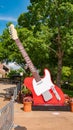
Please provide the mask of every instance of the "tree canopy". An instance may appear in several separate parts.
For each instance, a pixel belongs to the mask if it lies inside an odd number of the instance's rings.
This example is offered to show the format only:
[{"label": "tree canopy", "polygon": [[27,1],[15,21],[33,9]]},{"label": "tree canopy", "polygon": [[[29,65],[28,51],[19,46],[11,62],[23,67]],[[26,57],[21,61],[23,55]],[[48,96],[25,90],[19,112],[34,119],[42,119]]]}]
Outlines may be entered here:
[{"label": "tree canopy", "polygon": [[[72,73],[73,65],[72,57],[73,53],[73,4],[72,0],[30,0],[30,4],[28,7],[28,12],[21,13],[18,19],[18,24],[16,27],[20,39],[23,45],[28,53],[34,64],[40,71],[42,75],[44,67],[46,67],[49,68],[58,86],[61,86],[61,82],[63,79],[62,72],[64,76],[65,72],[62,71],[66,70],[65,67],[69,67],[68,72],[69,70],[70,75],[66,76],[66,79],[64,80],[68,80],[69,79],[73,81],[71,77],[72,77],[73,71]],[[20,53],[18,53],[19,51],[15,44],[13,40],[10,39],[8,32],[8,28],[6,29],[5,29],[1,37],[0,44],[1,47],[4,51],[4,56],[0,51],[0,56],[1,58],[13,61],[15,61],[22,64],[25,63]]]}]

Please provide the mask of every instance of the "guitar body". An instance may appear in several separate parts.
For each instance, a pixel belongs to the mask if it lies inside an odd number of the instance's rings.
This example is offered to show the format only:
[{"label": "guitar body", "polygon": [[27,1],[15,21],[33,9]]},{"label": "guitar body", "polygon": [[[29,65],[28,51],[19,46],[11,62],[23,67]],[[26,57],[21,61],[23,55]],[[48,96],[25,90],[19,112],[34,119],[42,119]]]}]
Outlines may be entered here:
[{"label": "guitar body", "polygon": [[[34,105],[48,105],[46,104],[53,105],[64,105],[64,101],[65,101],[63,92],[62,92],[61,88],[57,87],[59,86],[54,85],[54,87],[59,95],[60,96],[60,100],[58,100],[52,90],[52,89],[47,90],[52,94],[52,99],[46,102],[45,101],[43,98],[42,94],[38,96],[35,92],[33,85],[33,79],[35,78],[31,77],[28,77],[24,79],[24,84],[32,93],[33,97]],[[48,87],[49,85],[49,80],[48,82]],[[45,76],[42,78],[43,79]],[[51,80],[51,79],[50,78],[50,80]]]}]

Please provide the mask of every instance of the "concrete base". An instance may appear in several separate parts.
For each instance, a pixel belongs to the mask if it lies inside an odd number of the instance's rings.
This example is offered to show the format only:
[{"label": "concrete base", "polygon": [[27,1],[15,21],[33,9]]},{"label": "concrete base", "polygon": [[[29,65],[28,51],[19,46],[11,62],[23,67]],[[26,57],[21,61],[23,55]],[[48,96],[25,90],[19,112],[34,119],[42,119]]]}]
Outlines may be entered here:
[{"label": "concrete base", "polygon": [[70,106],[69,105],[65,106],[67,105],[60,106],[56,105],[58,106],[48,105],[33,105],[32,107],[32,111],[70,111]]}]

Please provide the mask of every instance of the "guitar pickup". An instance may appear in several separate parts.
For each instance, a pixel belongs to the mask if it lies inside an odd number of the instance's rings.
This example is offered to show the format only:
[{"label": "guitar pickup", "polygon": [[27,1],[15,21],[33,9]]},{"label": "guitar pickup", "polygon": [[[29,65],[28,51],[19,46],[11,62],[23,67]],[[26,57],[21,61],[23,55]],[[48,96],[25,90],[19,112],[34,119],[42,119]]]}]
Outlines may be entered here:
[{"label": "guitar pickup", "polygon": [[42,80],[41,79],[38,83],[37,81],[37,85],[41,85],[42,84]]}]

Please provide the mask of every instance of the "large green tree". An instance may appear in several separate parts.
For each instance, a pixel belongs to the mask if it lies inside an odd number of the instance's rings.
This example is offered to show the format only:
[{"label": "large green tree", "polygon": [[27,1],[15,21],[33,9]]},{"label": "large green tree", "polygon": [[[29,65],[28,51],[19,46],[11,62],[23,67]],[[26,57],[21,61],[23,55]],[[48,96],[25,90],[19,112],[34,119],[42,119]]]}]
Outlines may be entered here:
[{"label": "large green tree", "polygon": [[[53,61],[52,64],[53,67],[55,68],[57,65],[57,85],[60,86],[61,86],[61,81],[62,67],[64,63],[67,65],[66,61],[64,57],[66,57],[66,58],[68,62],[69,55],[70,57],[73,53],[73,20],[73,1],[71,0],[30,0],[31,3],[29,7],[28,8],[28,12],[26,13],[21,14],[19,18],[18,19],[18,23],[20,26],[21,27],[25,27],[29,29],[30,30],[32,30],[32,26],[34,27],[33,34],[34,34],[36,38],[38,30],[41,34],[42,32],[42,25],[48,27],[50,34],[53,34],[49,36],[51,37],[45,37],[46,33],[45,32],[44,38],[46,39],[45,44],[46,42],[48,48],[49,48],[51,52],[52,53],[48,55],[53,59],[49,59]],[[70,63],[71,65],[71,62]],[[73,65],[73,62],[72,63]]]},{"label": "large green tree", "polygon": [[[72,76],[71,76],[73,72],[72,70],[73,64],[72,58],[73,52],[73,4],[72,0],[30,0],[30,6],[28,6],[28,12],[26,12],[20,15],[18,19],[18,24],[16,27],[18,34],[19,37],[22,43],[37,69],[40,69],[41,72],[43,72],[43,68],[46,67],[50,68],[50,69],[55,80],[56,80],[56,73],[57,75],[57,82],[58,86],[61,86],[61,74],[63,71],[63,79],[69,79],[70,78],[72,82]],[[0,61],[15,61],[20,64],[25,64],[25,62],[14,41],[12,40],[11,40],[8,29],[9,23],[6,27],[6,28],[3,32],[2,36],[0,36]],[[69,69],[67,68],[68,66],[69,68]],[[67,71],[67,72],[65,71],[66,69]],[[63,66],[63,70],[62,68]],[[65,74],[65,78],[64,77]]]}]

